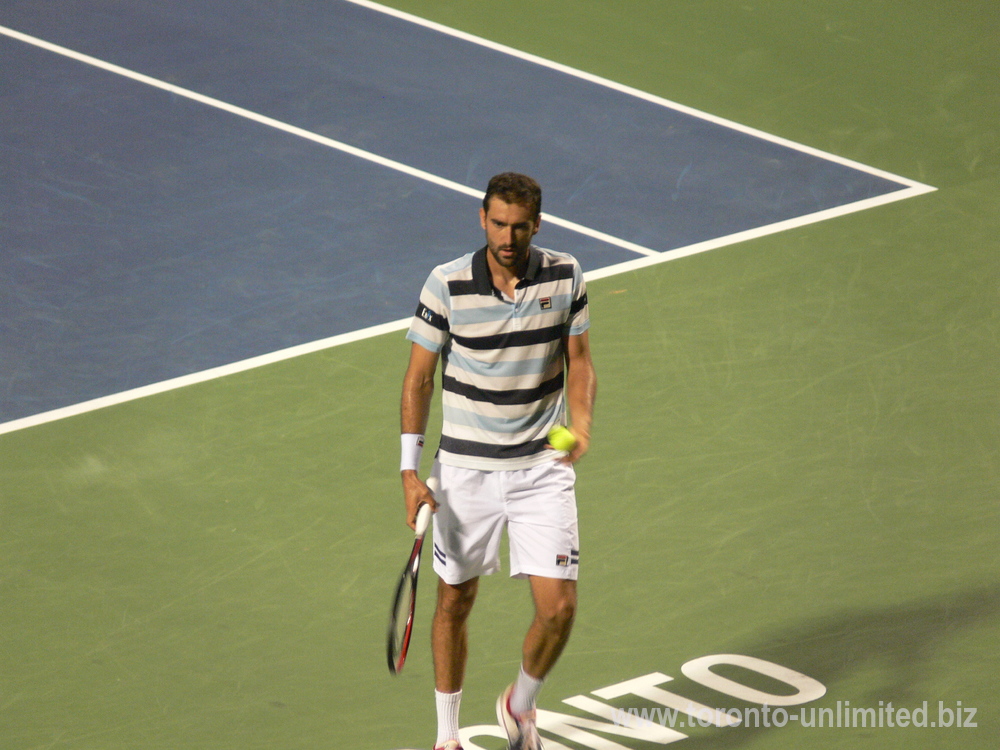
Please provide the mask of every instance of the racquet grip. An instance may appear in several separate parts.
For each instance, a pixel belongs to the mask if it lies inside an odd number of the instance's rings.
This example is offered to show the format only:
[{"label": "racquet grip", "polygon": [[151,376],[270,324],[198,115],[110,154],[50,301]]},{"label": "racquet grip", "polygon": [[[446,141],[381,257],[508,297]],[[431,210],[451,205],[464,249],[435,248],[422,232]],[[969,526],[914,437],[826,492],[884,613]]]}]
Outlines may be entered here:
[{"label": "racquet grip", "polygon": [[420,506],[417,513],[415,524],[415,538],[420,538],[424,536],[430,522],[432,515],[431,506],[425,503]]}]

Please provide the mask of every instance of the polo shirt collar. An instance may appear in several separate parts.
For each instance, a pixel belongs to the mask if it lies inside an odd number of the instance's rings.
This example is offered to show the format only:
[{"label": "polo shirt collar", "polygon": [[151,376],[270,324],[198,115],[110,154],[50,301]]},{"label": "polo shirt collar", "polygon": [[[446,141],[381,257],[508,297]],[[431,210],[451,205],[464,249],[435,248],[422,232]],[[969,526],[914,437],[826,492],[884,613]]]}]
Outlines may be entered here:
[{"label": "polo shirt collar", "polygon": [[[472,266],[473,277],[476,293],[484,295],[497,295],[487,261],[488,250],[485,246],[474,254]],[[542,264],[542,253],[532,244],[529,248],[528,264],[523,278],[517,286],[525,286],[535,281]]]}]

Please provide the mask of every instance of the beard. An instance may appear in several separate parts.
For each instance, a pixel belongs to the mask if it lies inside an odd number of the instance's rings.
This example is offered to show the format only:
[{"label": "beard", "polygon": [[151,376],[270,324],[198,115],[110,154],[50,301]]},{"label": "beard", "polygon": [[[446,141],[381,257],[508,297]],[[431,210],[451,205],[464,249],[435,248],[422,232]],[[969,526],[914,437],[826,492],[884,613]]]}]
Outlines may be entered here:
[{"label": "beard", "polygon": [[515,268],[524,262],[528,256],[528,246],[520,247],[509,245],[503,245],[496,247],[489,247],[489,251],[498,265],[505,268]]}]

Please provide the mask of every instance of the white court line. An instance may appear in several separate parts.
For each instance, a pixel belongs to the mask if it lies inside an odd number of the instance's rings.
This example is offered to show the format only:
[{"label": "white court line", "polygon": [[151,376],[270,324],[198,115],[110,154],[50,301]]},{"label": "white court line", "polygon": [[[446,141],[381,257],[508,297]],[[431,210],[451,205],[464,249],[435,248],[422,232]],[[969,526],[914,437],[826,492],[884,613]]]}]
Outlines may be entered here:
[{"label": "white court line", "polygon": [[[0,33],[14,39],[173,94],[308,140],[375,164],[481,200],[484,192],[402,163],[237,106],[131,70],[0,25]],[[659,255],[657,251],[546,213],[547,221],[572,231],[642,255],[650,256]]]},{"label": "white court line", "polygon": [[46,423],[63,419],[123,403],[243,372],[326,349],[405,329],[410,325],[411,317],[287,348],[229,364],[117,393],[0,424],[0,434],[7,433]]},{"label": "white court line", "polygon": [[[38,414],[0,424],[0,435],[90,412],[111,406],[243,372],[319,351],[406,329],[413,318],[402,319],[299,345],[240,361]],[[718,238],[650,256],[624,262],[585,273],[587,282],[618,275],[760,237],[889,203],[926,192],[915,188],[910,188],[844,207],[831,209],[779,223]]]},{"label": "white court line", "polygon": [[910,187],[919,189],[908,197],[937,189],[891,173],[758,130],[749,127],[595,75],[504,45],[368,0],[344,0],[353,4],[366,8],[544,67],[701,119],[753,137],[808,154]]},{"label": "white court line", "polygon": [[585,273],[586,280],[591,281],[624,273],[754,239],[884,205],[923,194],[937,189],[927,186],[917,185],[912,187],[857,202],[804,215],[758,228],[748,230],[659,253],[657,257],[640,258],[616,264]]},{"label": "white court line", "polygon": [[[587,73],[366,0],[344,0],[352,3],[622,92],[737,131],[905,185],[905,189],[862,201],[665,252],[658,252],[546,213],[545,221],[584,235],[636,252],[644,257],[589,272],[585,276],[589,282],[817,222],[920,195],[936,188],[726,120]],[[0,424],[0,435],[235,374],[322,350],[405,329],[410,324],[410,317],[288,348],[240,361]],[[277,120],[5,27],[0,25],[0,34],[84,63],[320,144],[419,179],[480,199],[484,192]]]}]

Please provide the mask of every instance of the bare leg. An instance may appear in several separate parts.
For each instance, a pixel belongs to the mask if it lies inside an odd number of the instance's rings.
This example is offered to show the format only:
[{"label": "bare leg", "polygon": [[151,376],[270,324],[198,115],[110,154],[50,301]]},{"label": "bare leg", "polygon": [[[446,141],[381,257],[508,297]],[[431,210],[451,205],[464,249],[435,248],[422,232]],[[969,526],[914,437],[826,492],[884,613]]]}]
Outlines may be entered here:
[{"label": "bare leg", "polygon": [[569,638],[575,615],[577,603],[577,581],[530,576],[530,581],[535,607],[535,617],[524,640],[522,666],[528,675],[537,679],[544,679],[560,656]]},{"label": "bare leg", "polygon": [[444,693],[453,693],[461,690],[464,678],[467,655],[467,621],[478,591],[478,577],[454,586],[439,580],[437,603],[432,625],[432,651],[434,659],[435,685],[438,691]]}]

